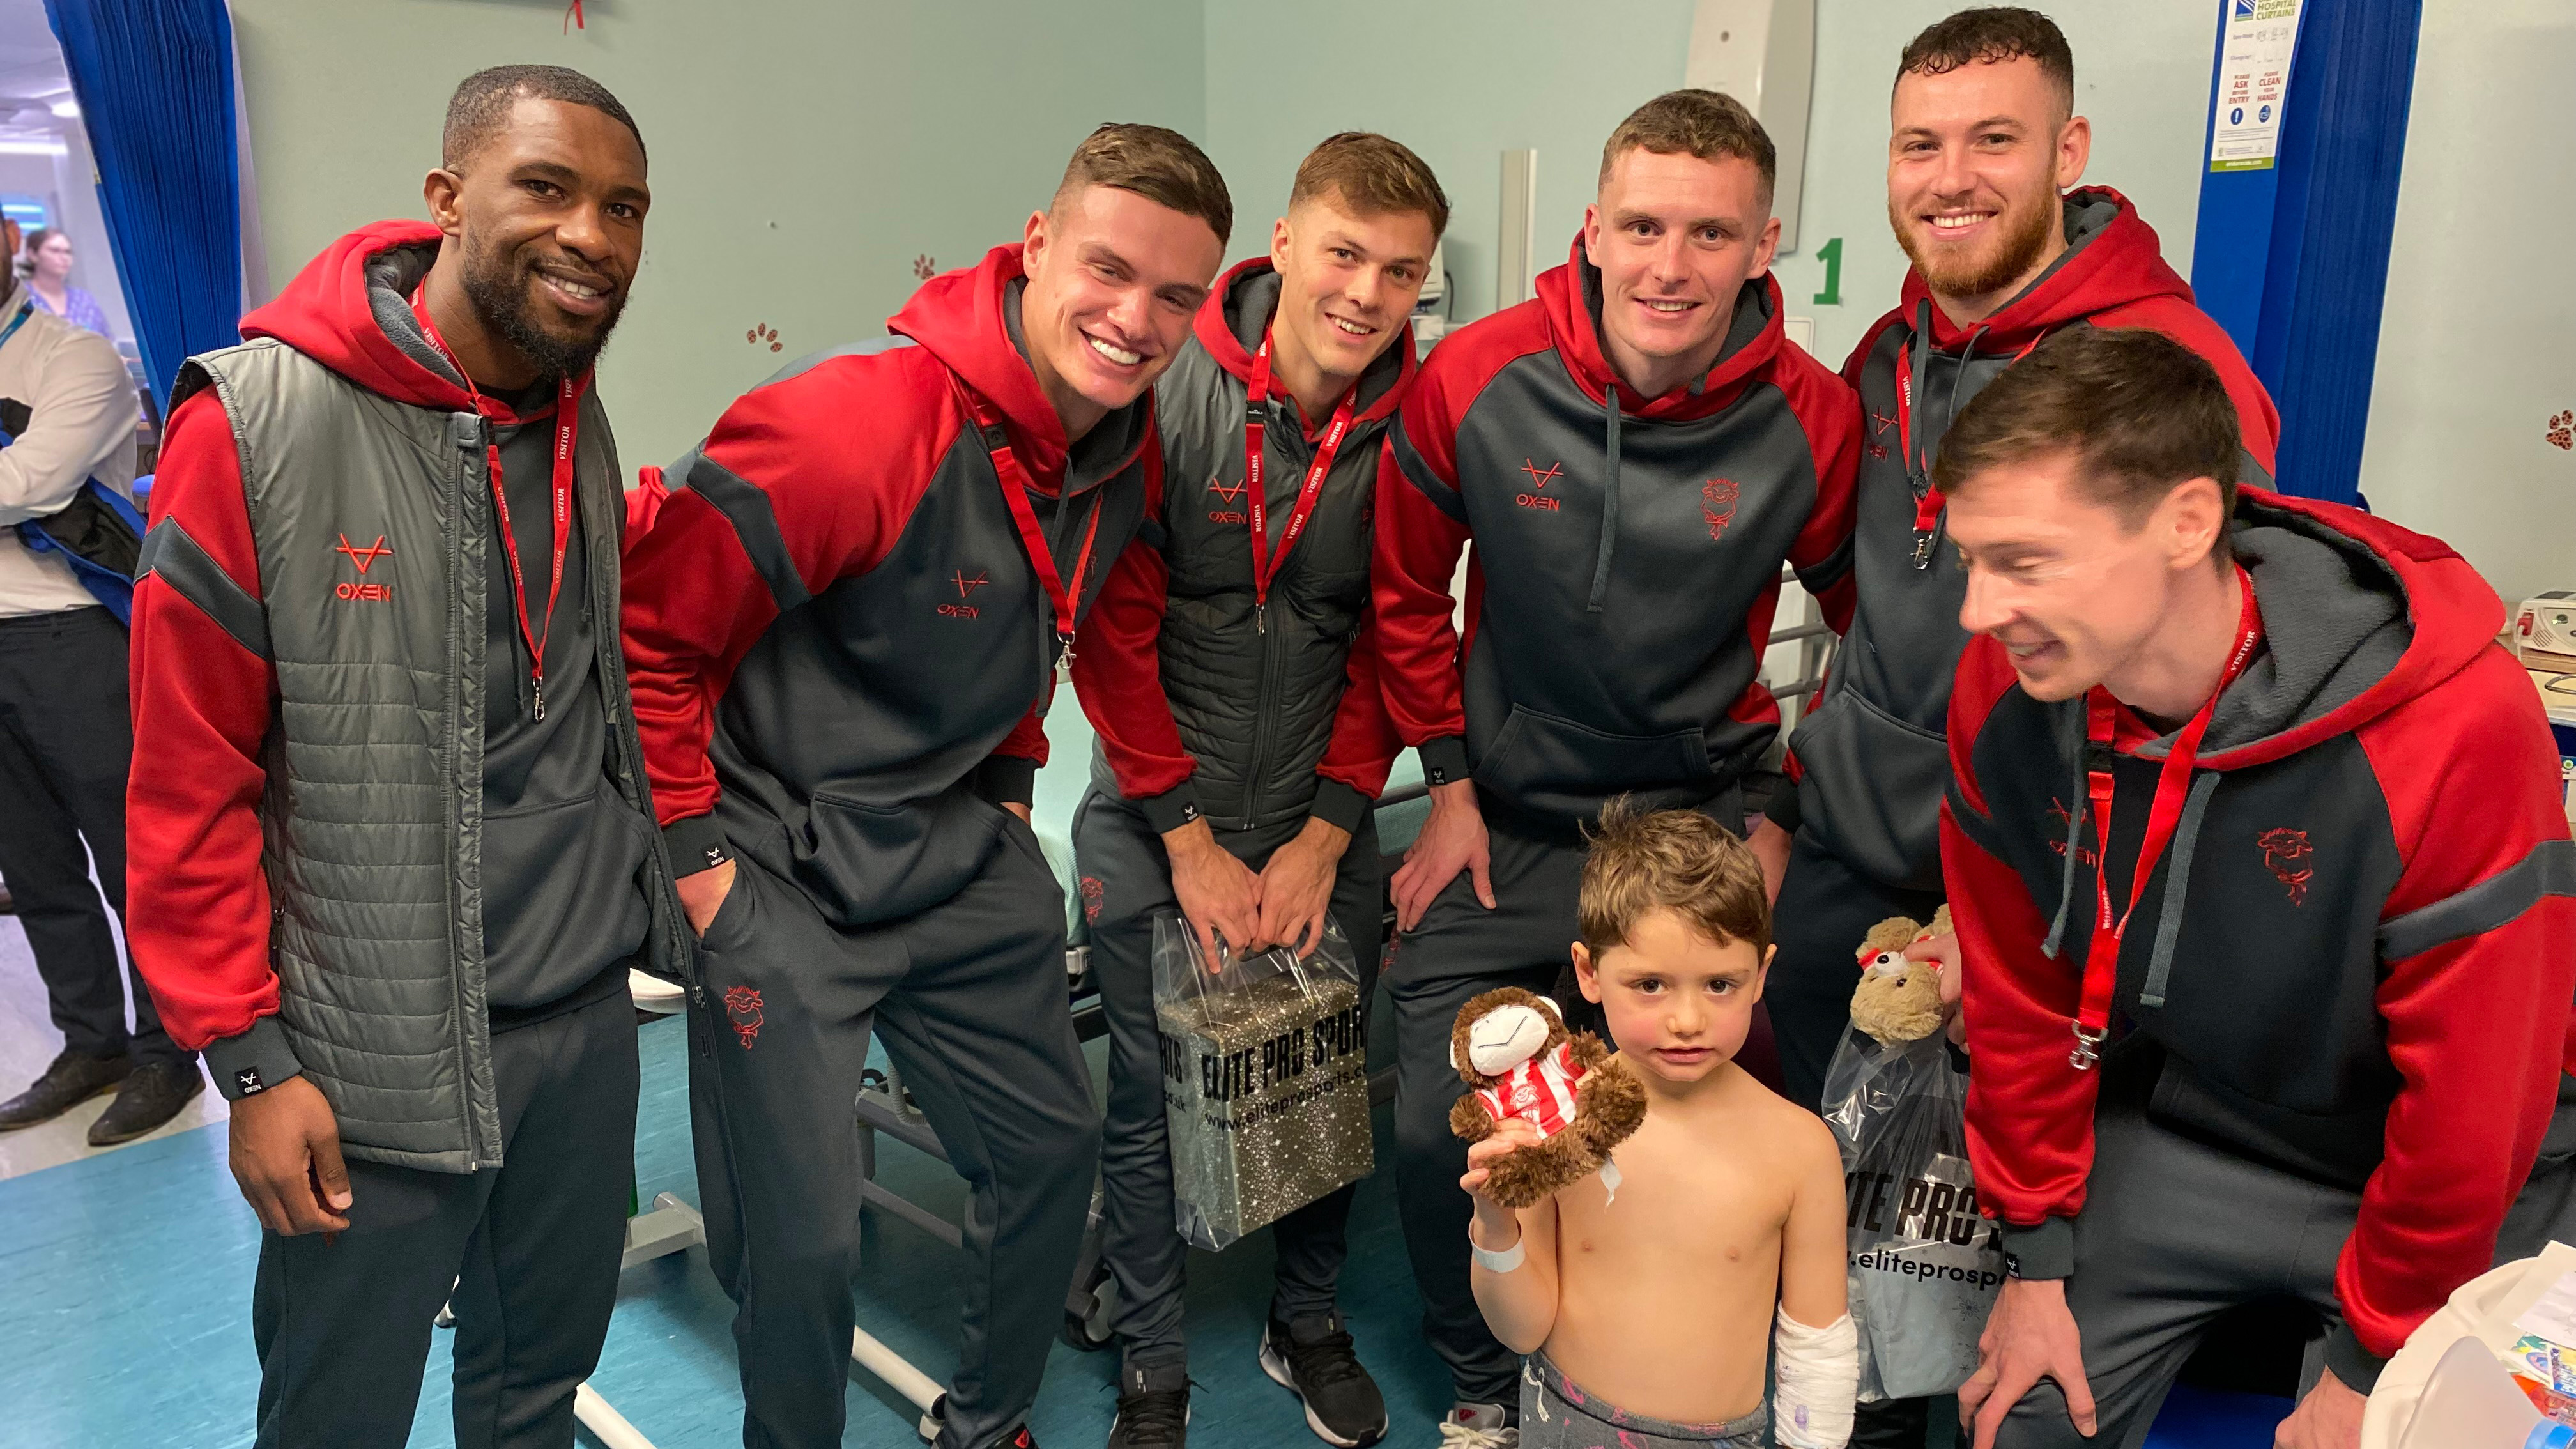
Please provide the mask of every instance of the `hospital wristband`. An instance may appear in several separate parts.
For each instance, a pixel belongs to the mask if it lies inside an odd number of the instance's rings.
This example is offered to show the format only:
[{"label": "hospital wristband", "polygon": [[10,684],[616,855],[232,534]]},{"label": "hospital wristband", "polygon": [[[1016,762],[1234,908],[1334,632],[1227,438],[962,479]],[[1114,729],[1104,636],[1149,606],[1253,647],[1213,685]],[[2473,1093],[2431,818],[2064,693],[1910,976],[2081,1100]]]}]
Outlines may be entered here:
[{"label": "hospital wristband", "polygon": [[1513,1272],[1522,1267],[1525,1261],[1525,1234],[1518,1238],[1509,1249],[1495,1251],[1486,1249],[1476,1243],[1471,1231],[1469,1241],[1472,1257],[1476,1265],[1496,1274]]}]

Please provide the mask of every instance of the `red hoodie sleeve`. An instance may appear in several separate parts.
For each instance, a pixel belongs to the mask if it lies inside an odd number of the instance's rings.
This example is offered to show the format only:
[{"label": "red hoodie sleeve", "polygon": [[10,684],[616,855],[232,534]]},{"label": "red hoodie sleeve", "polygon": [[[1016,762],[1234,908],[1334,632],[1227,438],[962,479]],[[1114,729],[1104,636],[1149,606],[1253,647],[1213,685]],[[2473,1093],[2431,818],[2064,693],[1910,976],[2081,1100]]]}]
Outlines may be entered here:
[{"label": "red hoodie sleeve", "polygon": [[1460,654],[1451,588],[1462,550],[1471,536],[1455,472],[1455,439],[1460,416],[1449,404],[1444,352],[1436,349],[1401,408],[1383,446],[1377,483],[1372,579],[1377,664],[1385,706],[1400,743],[1419,749],[1427,783],[1438,785],[1468,779]]},{"label": "red hoodie sleeve", "polygon": [[217,394],[206,390],[174,411],[159,463],[134,601],[130,663],[133,715],[146,723],[151,745],[135,752],[129,773],[126,930],[134,965],[149,985],[169,1033],[182,1047],[203,1051],[226,1098],[275,1085],[300,1070],[273,1019],[280,1000],[270,957],[270,898],[263,867],[261,747],[273,719],[275,688],[258,563],[246,509],[236,441]]},{"label": "red hoodie sleeve", "polygon": [[1160,676],[1159,639],[1168,601],[1169,569],[1161,550],[1140,536],[1123,551],[1084,624],[1072,671],[1075,692],[1099,739],[1122,795],[1139,805],[1153,829],[1162,833],[1190,823],[1198,814],[1191,783],[1196,767],[1183,742]]},{"label": "red hoodie sleeve", "polygon": [[2073,1273],[2073,1218],[2082,1208],[2094,1152],[2093,1120],[2099,1073],[2070,1071],[2067,1064],[2080,984],[2073,972],[2042,954],[2047,926],[2020,877],[1981,843],[1992,827],[1973,763],[1978,734],[1994,705],[2016,681],[1999,645],[1981,635],[1969,640],[1955,676],[1948,721],[1952,782],[1941,811],[1941,850],[1944,878],[1964,971],[1963,1008],[1973,1063],[1965,1116],[1970,1157],[1980,1198],[2002,1222],[2022,1277],[2063,1278]]},{"label": "red hoodie sleeve", "polygon": [[1792,543],[1788,558],[1802,586],[1817,599],[1826,622],[1838,635],[1848,631],[1856,603],[1854,560],[1856,516],[1856,482],[1861,440],[1861,412],[1855,389],[1795,348],[1794,367],[1782,369],[1793,412],[1806,435],[1816,471],[1818,495],[1807,522]]},{"label": "red hoodie sleeve", "polygon": [[2505,1214],[2534,1165],[2571,1061],[2571,1000],[2576,1000],[2576,852],[2557,796],[2558,754],[2524,671],[2492,645],[2456,676],[2358,732],[2385,795],[2403,866],[2379,926],[2383,974],[2376,997],[2390,1060],[2403,1080],[2386,1122],[2384,1159],[2365,1186],[2358,1218],[2335,1274],[2345,1325],[2327,1345],[2327,1364],[2351,1387],[2367,1392],[2384,1360],[2461,1284],[2489,1268]]},{"label": "red hoodie sleeve", "polygon": [[[875,567],[892,547],[959,423],[944,369],[921,349],[901,349],[874,357],[840,357],[743,395],[721,418],[701,448],[664,476],[672,493],[624,561],[622,628],[638,726],[658,814],[681,874],[702,870],[723,841],[710,816],[720,793],[708,756],[715,706],[744,655],[777,617],[843,577]],[[868,418],[888,433],[866,449],[849,446],[850,419]]]}]

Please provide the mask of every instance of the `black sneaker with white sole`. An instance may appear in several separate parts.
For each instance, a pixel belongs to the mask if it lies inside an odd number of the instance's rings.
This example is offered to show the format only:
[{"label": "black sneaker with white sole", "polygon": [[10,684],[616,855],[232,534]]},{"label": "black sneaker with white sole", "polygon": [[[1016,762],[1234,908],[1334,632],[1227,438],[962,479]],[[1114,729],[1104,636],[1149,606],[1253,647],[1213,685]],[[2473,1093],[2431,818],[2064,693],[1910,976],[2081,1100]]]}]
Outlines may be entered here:
[{"label": "black sneaker with white sole", "polygon": [[1185,1363],[1122,1365],[1116,1418],[1106,1449],[1184,1449],[1190,1415],[1189,1385]]},{"label": "black sneaker with white sole", "polygon": [[1270,1319],[1260,1351],[1261,1368],[1272,1379],[1300,1397],[1310,1428],[1319,1438],[1344,1449],[1373,1444],[1383,1437],[1389,1424],[1381,1392],[1355,1355],[1353,1341],[1337,1311],[1286,1322]]}]

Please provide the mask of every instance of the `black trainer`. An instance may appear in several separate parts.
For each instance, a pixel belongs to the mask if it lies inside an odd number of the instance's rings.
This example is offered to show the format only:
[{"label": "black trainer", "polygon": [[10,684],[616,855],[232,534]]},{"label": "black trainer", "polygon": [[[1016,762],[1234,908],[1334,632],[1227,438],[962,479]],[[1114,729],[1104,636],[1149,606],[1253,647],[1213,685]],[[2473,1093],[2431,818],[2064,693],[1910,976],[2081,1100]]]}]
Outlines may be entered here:
[{"label": "black trainer", "polygon": [[1190,1408],[1186,1363],[1122,1365],[1116,1419],[1107,1442],[1107,1449],[1179,1449],[1186,1445]]},{"label": "black trainer", "polygon": [[50,1121],[83,1102],[113,1089],[134,1070],[131,1058],[123,1054],[102,1059],[65,1051],[23,1092],[0,1105],[0,1131],[18,1130]]},{"label": "black trainer", "polygon": [[1260,1351],[1260,1366],[1271,1379],[1294,1392],[1304,1404],[1307,1422],[1317,1436],[1343,1449],[1377,1443],[1388,1429],[1387,1413],[1381,1393],[1356,1356],[1352,1339],[1337,1311],[1286,1322],[1270,1319]]},{"label": "black trainer", "polygon": [[115,1099],[91,1126],[86,1137],[92,1147],[104,1147],[134,1140],[168,1123],[204,1090],[205,1082],[194,1058],[154,1060],[133,1068],[118,1091]]}]

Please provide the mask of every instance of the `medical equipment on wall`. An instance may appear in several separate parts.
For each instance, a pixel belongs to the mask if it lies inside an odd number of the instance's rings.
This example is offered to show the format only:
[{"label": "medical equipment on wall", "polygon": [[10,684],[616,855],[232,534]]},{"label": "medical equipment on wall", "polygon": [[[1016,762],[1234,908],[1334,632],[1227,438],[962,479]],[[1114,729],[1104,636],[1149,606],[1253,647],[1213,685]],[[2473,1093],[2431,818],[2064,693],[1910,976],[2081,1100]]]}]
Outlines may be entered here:
[{"label": "medical equipment on wall", "polygon": [[1815,51],[1815,0],[1696,0],[1684,75],[1685,85],[1722,92],[1741,102],[1752,112],[1774,144],[1777,161],[1773,211],[1781,222],[1780,253],[1794,253],[1798,246],[1800,204]]},{"label": "medical equipment on wall", "polygon": [[1442,242],[1436,244],[1429,260],[1425,279],[1410,317],[1418,350],[1424,353],[1445,334],[1448,317],[1449,281]]},{"label": "medical equipment on wall", "polygon": [[2536,672],[2576,672],[2576,589],[2545,592],[2525,600],[2515,612],[2513,632],[2517,649],[2526,668]]},{"label": "medical equipment on wall", "polygon": [[1495,311],[1502,311],[1534,296],[1534,279],[1541,268],[1536,228],[1536,152],[1533,148],[1502,151],[1496,267]]}]

